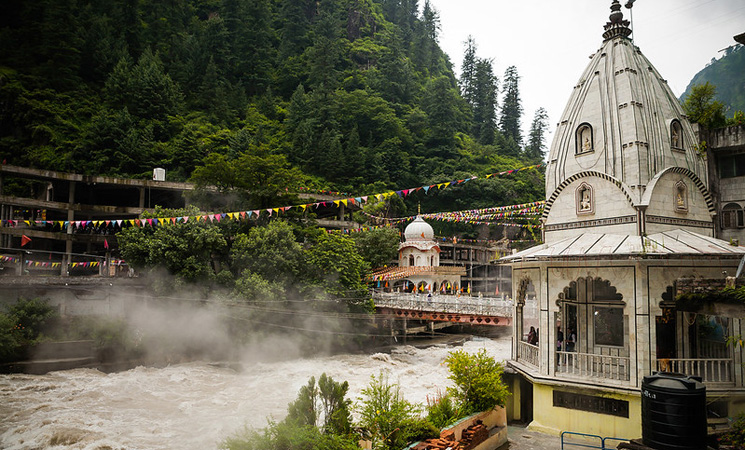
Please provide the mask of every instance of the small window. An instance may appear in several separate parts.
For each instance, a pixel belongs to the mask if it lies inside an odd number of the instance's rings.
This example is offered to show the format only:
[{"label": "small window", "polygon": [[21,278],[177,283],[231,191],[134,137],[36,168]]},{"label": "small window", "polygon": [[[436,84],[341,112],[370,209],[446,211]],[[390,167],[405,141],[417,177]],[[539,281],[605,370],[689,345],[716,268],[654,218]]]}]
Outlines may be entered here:
[{"label": "small window", "polygon": [[745,176],[745,154],[740,154],[736,155],[724,156],[718,158],[718,163],[720,175],[721,178],[730,178],[734,177]]},{"label": "small window", "polygon": [[577,130],[575,139],[576,147],[576,154],[580,154],[589,153],[594,151],[593,132],[592,128],[589,124],[585,123],[579,126]]},{"label": "small window", "polygon": [[722,211],[722,228],[725,229],[741,228],[745,227],[745,219],[744,215],[743,210],[739,205],[734,203],[730,203],[725,206]]},{"label": "small window", "polygon": [[672,120],[670,127],[670,134],[671,148],[683,150],[683,143],[682,128],[680,122],[677,120]]}]

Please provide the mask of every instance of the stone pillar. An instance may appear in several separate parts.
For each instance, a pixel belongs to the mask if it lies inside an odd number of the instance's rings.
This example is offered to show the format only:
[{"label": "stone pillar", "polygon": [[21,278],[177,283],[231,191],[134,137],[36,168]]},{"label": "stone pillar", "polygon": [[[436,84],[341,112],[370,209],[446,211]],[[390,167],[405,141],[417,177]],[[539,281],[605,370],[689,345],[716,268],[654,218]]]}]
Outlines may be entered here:
[{"label": "stone pillar", "polygon": [[144,187],[140,187],[139,190],[139,208],[145,208],[145,189]]},{"label": "stone pillar", "polygon": [[73,243],[72,241],[74,214],[75,193],[76,187],[76,182],[70,180],[69,185],[69,191],[68,202],[67,219],[68,223],[67,230],[67,234],[65,254],[61,266],[61,276],[68,276],[69,274],[68,268],[71,263],[71,256]]},{"label": "stone pillar", "polygon": [[24,273],[25,257],[25,253],[21,250],[18,254],[18,265],[16,269],[16,275],[21,277]]},{"label": "stone pillar", "polygon": [[407,320],[405,317],[401,320],[403,320],[402,324],[403,336],[403,343],[406,344],[407,342],[407,333],[408,335],[407,328]]},{"label": "stone pillar", "polygon": [[344,204],[340,203],[339,202],[339,207],[338,220],[343,221],[345,218],[345,208]]}]

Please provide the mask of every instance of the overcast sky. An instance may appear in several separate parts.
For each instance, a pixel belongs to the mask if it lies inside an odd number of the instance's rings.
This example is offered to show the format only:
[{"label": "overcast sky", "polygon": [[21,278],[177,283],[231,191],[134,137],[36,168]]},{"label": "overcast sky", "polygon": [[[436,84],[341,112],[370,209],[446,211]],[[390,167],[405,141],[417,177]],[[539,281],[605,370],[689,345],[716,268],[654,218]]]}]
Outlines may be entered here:
[{"label": "overcast sky", "polygon": [[[589,58],[602,44],[603,25],[608,21],[612,0],[429,0],[439,13],[441,22],[440,45],[449,56],[459,76],[466,38],[471,34],[477,43],[477,57],[494,59],[495,72],[501,80],[507,67],[515,64],[521,77],[519,86],[524,111],[522,126],[527,132],[537,107],[543,107],[548,111],[550,119],[548,147],[556,125],[574,86],[589,62]],[[745,32],[745,0],[637,0],[633,7],[633,41],[667,81],[677,97],[681,95],[694,75],[714,57],[721,58],[721,50],[736,43],[732,36]],[[629,10],[622,7],[625,19],[631,19]],[[620,0],[623,6],[627,0]]]}]

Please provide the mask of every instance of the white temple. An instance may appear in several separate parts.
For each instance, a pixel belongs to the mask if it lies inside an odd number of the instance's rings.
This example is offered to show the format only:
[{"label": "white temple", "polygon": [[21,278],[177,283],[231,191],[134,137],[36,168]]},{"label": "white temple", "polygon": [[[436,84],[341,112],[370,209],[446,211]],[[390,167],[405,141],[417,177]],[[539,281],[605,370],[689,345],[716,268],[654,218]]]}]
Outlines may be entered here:
[{"label": "white temple", "polygon": [[[643,377],[657,371],[675,371],[703,377],[713,405],[726,415],[733,415],[745,405],[745,374],[742,349],[726,345],[723,337],[744,333],[740,317],[706,315],[677,308],[675,297],[676,280],[687,278],[702,279],[721,278],[724,270],[734,275],[745,248],[713,238],[716,212],[707,188],[707,161],[699,155],[692,127],[664,79],[629,38],[631,31],[617,0],[613,1],[601,44],[575,86],[554,136],[547,165],[543,244],[500,259],[512,267],[515,304],[513,354],[509,365],[513,371],[511,417],[531,422],[530,427],[550,432],[573,431],[596,435],[632,438],[641,437],[641,410],[640,389]],[[526,316],[538,316],[539,344],[531,345],[526,340]],[[535,289],[537,303],[525,303],[526,292]],[[569,334],[576,335],[576,345],[566,346]]]},{"label": "white temple", "polygon": [[413,292],[423,294],[452,294],[468,288],[461,287],[461,276],[465,275],[465,267],[444,267],[439,265],[440,248],[435,239],[433,228],[419,216],[404,229],[404,241],[399,244],[399,256],[398,267],[390,268],[375,273],[374,278],[386,284],[379,283],[380,287],[390,291],[407,292]]}]

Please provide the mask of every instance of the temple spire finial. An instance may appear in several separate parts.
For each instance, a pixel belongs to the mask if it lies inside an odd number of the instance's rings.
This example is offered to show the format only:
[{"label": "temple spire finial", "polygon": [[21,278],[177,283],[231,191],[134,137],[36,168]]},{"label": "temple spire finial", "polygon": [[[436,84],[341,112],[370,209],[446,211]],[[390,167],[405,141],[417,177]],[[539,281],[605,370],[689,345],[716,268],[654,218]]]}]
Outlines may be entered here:
[{"label": "temple spire finial", "polygon": [[421,204],[422,203],[418,202],[418,208],[417,215],[420,216],[421,214]]},{"label": "temple spire finial", "polygon": [[[603,33],[603,37],[606,41],[616,37],[628,37],[632,31],[629,27],[630,23],[628,20],[624,20],[619,0],[613,0],[611,7],[611,13],[609,17],[609,20],[604,27],[605,32]],[[629,4],[633,4],[633,2],[629,2]]]}]

